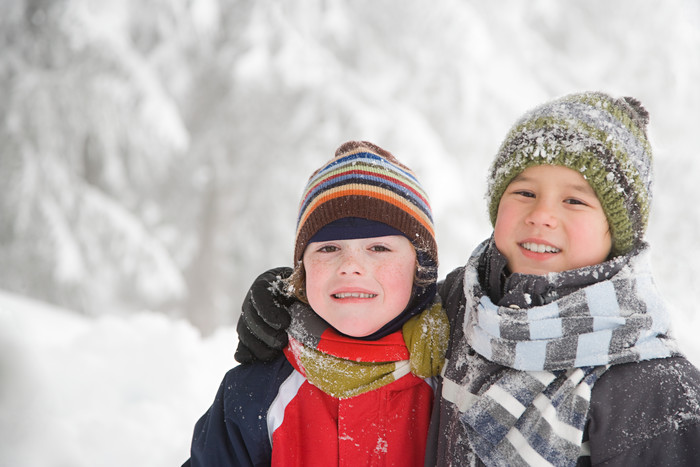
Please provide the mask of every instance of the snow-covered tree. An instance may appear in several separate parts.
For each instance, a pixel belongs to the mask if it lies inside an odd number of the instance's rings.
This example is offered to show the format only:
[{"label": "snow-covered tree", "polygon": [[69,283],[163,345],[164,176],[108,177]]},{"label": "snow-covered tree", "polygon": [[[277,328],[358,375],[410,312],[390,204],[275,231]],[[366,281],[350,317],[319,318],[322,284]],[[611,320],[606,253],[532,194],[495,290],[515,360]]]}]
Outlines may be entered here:
[{"label": "snow-covered tree", "polygon": [[165,307],[186,293],[181,272],[162,242],[152,232],[162,221],[162,187],[188,146],[189,138],[173,102],[143,56],[132,44],[123,23],[110,29],[91,15],[89,2],[51,1],[2,2],[0,36],[1,43],[0,78],[5,94],[1,110],[0,137],[3,186],[0,256],[3,266],[0,276],[2,287],[90,313],[114,312],[124,308]]},{"label": "snow-covered tree", "polygon": [[[291,3],[274,0],[14,0],[0,3],[0,147],[0,177],[5,191],[0,202],[0,287],[93,314],[152,308],[188,318],[205,332],[235,321],[247,286],[260,271],[290,263],[298,198],[308,175],[348,139],[369,139],[385,147],[418,172],[430,195],[436,217],[442,274],[463,263],[471,247],[490,232],[483,205],[486,168],[508,127],[523,111],[547,99],[570,92],[595,89],[638,97],[651,111],[660,174],[659,196],[687,197],[685,184],[665,183],[673,169],[662,163],[670,155],[681,164],[695,157],[688,140],[698,119],[677,117],[676,108],[700,106],[700,93],[693,77],[700,76],[698,6],[691,0],[672,0],[659,9],[657,2],[572,2],[504,0],[496,3],[454,0],[436,3],[422,1],[312,0]],[[680,204],[653,213],[650,234],[680,239],[667,247],[682,250],[700,226],[700,218],[690,216],[678,227]],[[675,265],[661,260],[658,267],[669,275]],[[690,283],[670,281],[678,292]]]}]

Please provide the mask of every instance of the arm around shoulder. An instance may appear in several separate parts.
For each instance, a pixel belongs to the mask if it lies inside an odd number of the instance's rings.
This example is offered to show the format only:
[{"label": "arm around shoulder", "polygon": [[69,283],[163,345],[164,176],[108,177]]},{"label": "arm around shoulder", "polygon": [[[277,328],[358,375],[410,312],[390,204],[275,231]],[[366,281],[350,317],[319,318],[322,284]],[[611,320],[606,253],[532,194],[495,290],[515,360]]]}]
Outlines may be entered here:
[{"label": "arm around shoulder", "polygon": [[443,306],[447,313],[451,324],[454,322],[454,318],[464,301],[463,283],[464,267],[459,267],[450,272],[444,280],[438,283],[438,295],[440,296]]}]

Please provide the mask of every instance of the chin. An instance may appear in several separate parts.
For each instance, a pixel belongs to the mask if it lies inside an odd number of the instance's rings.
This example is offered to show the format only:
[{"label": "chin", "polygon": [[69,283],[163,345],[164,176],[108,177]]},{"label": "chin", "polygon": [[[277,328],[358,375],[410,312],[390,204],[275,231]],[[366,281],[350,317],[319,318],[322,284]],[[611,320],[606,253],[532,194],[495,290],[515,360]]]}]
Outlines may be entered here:
[{"label": "chin", "polygon": [[348,336],[360,338],[361,337],[365,337],[377,331],[380,328],[370,328],[359,326],[344,326],[333,326],[336,330]]},{"label": "chin", "polygon": [[375,330],[369,331],[362,330],[360,331],[353,330],[345,331],[341,330],[343,329],[338,329],[340,332],[348,336],[358,338],[365,337],[375,332]]}]

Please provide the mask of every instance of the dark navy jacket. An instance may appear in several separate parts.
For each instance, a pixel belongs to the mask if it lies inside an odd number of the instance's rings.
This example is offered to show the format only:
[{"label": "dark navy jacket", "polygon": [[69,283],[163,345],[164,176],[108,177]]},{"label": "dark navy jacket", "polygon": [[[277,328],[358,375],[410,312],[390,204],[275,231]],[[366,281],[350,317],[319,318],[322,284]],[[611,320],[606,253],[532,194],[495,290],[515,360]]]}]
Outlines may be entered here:
[{"label": "dark navy jacket", "polygon": [[[280,355],[277,359],[271,362],[236,366],[225,375],[212,405],[195,425],[190,458],[182,467],[249,466],[269,466],[272,453],[266,421],[267,410],[278,393],[279,386],[292,373],[293,368],[284,356]],[[249,400],[249,404],[239,403]]]},{"label": "dark navy jacket", "polygon": [[[587,424],[584,431],[584,440],[590,447],[590,455],[579,458],[578,466],[638,467],[643,466],[700,466],[700,371],[682,356],[612,366],[593,386]],[[459,439],[459,414],[452,404],[436,397],[426,457],[426,466],[468,465],[484,466],[481,460],[468,455],[466,442]],[[465,338],[462,331],[465,315],[464,272],[462,267],[450,273],[441,286],[440,295],[451,322],[451,342],[462,342]],[[442,384],[437,391],[442,391]]]},{"label": "dark navy jacket", "polygon": [[[422,466],[434,394],[433,380],[420,377],[409,372],[407,360],[401,368],[405,373],[394,371],[395,380],[351,397],[340,397],[327,393],[310,383],[304,376],[302,367],[296,367],[292,350],[270,363],[253,363],[236,367],[225,376],[212,406],[196,424],[188,466],[253,466],[274,464],[284,466],[324,466],[387,465]],[[409,356],[402,333],[398,331],[378,341],[358,341],[359,345],[349,346],[350,337],[338,336],[322,340],[324,351],[354,354],[359,361],[381,363]]]}]

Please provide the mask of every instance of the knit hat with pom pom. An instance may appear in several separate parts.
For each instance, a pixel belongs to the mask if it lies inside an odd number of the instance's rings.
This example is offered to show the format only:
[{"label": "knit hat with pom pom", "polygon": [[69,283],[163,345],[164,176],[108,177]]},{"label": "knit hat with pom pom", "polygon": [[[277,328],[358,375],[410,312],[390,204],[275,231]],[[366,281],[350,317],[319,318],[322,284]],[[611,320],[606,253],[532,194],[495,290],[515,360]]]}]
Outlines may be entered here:
[{"label": "knit hat with pom pom", "polygon": [[416,251],[417,268],[411,298],[405,309],[401,313],[372,334],[359,338],[363,340],[376,340],[398,330],[413,316],[423,311],[433,300],[436,290],[438,256],[431,210],[426,194],[413,172],[387,151],[372,143],[364,141],[350,141],[343,144],[337,149],[333,158],[312,174],[305,188],[300,205],[296,236],[294,258],[296,275],[303,267],[302,259],[305,249],[310,242],[334,239],[367,238],[388,235],[403,235],[412,243]]},{"label": "knit hat with pom pom", "polygon": [[391,228],[383,234],[402,234],[410,240],[418,252],[425,252],[432,263],[437,265],[437,248],[431,210],[427,196],[413,172],[387,151],[372,143],[364,141],[350,141],[343,144],[337,149],[334,157],[311,175],[303,194],[298,215],[294,257],[295,264],[301,260],[306,246],[321,230],[331,225],[337,233],[341,229],[371,229],[379,235],[382,231],[377,222]]},{"label": "knit hat with pom pom", "polygon": [[649,115],[639,101],[631,97],[615,98],[601,92],[589,92],[569,95],[544,104],[525,114],[513,127],[502,144],[490,170],[487,198],[491,223],[495,225],[500,200],[510,182],[528,167],[539,165],[555,165],[567,167],[581,173],[596,193],[605,213],[611,231],[613,256],[623,255],[629,252],[641,242],[647,226],[652,193],[652,154],[646,132]]}]

